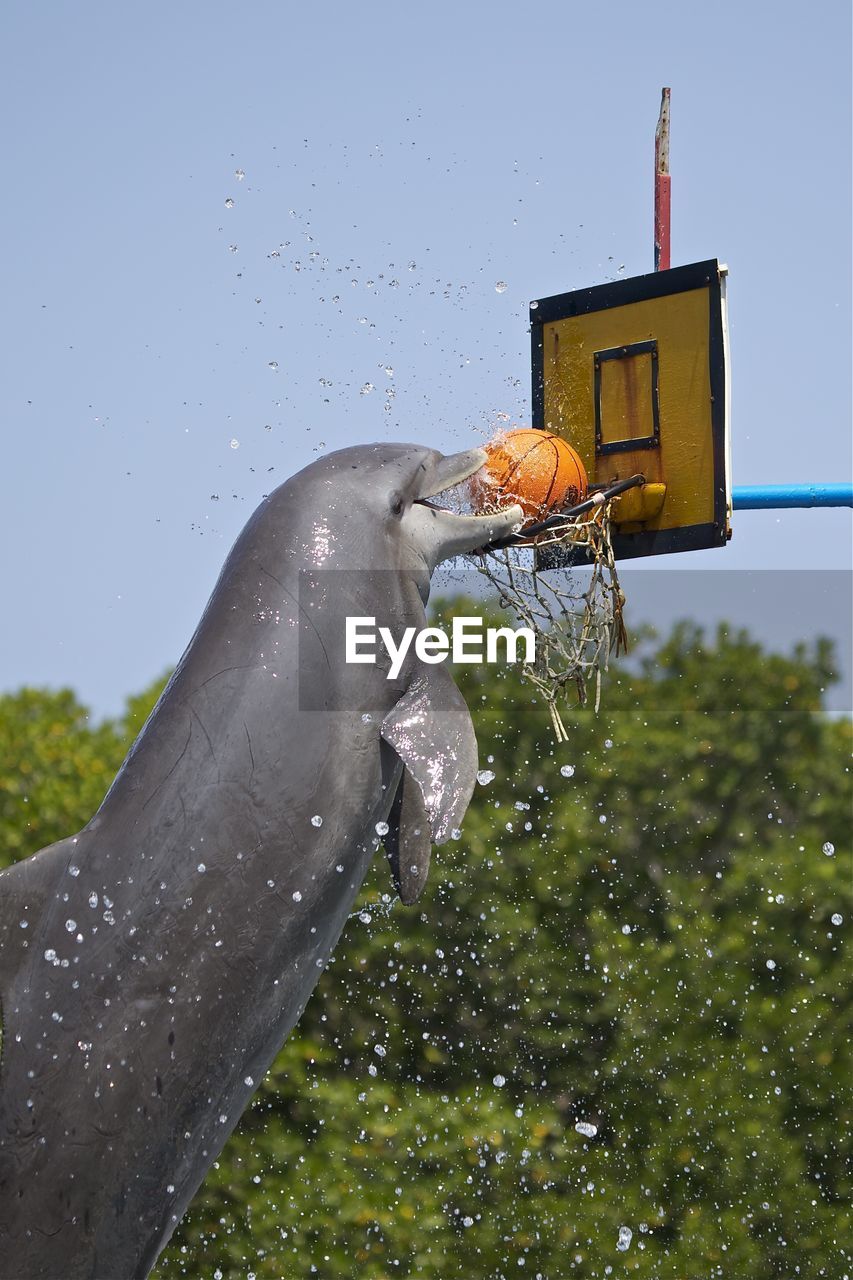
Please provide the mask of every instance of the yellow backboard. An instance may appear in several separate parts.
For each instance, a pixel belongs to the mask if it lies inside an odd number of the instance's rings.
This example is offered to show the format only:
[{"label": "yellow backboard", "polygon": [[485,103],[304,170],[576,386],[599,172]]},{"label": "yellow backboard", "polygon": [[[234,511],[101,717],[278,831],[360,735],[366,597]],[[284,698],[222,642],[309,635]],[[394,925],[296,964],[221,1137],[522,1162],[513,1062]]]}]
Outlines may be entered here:
[{"label": "yellow backboard", "polygon": [[[641,472],[647,483],[615,500],[614,550],[618,559],[725,545],[730,535],[731,500],[729,475],[727,349],[725,271],[713,260],[543,299],[531,304],[533,395],[533,425],[562,435],[584,460],[591,485],[607,486]],[[561,560],[548,548],[548,565]]]}]

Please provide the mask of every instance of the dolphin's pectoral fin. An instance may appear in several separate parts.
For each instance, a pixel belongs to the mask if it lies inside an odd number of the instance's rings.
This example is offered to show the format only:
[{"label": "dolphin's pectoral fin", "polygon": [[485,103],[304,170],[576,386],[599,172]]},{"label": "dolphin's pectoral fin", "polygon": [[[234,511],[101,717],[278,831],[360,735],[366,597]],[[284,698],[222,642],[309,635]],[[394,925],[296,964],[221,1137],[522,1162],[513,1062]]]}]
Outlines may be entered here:
[{"label": "dolphin's pectoral fin", "polygon": [[430,826],[432,842],[441,845],[461,823],[475,785],[478,763],[476,738],[467,705],[446,668],[442,665],[420,668],[406,692],[382,722],[382,736],[394,749],[420,788]]},{"label": "dolphin's pectoral fin", "polygon": [[395,888],[402,902],[407,905],[414,903],[420,896],[426,883],[431,855],[431,830],[422,790],[405,765],[388,820],[389,829],[384,838],[384,844],[391,868]]}]

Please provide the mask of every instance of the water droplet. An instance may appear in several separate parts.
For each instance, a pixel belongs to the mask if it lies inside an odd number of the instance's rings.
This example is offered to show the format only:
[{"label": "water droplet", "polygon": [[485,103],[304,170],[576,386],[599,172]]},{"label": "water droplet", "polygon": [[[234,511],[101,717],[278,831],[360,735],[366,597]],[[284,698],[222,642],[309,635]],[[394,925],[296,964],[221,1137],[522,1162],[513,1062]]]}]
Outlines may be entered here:
[{"label": "water droplet", "polygon": [[625,924],[621,927],[621,931],[623,935],[628,935],[632,932],[630,924]]},{"label": "water droplet", "polygon": [[451,831],[451,838],[455,841],[459,841],[462,836],[462,830],[459,828],[453,828]]},{"label": "water droplet", "polygon": [[66,930],[71,933],[75,931],[77,927],[76,921],[70,918],[66,920],[65,925]]},{"label": "water droplet", "polygon": [[98,904],[98,894],[94,891],[89,895],[88,902],[90,908],[97,908]]},{"label": "water droplet", "polygon": [[840,926],[843,922],[843,916],[837,912],[832,914],[831,919],[831,923],[836,926]]},{"label": "water droplet", "polygon": [[618,1231],[617,1250],[621,1252],[627,1251],[630,1246],[633,1234],[632,1230],[626,1226],[620,1226]]},{"label": "water droplet", "polygon": [[229,443],[232,450],[236,450],[240,447],[239,440],[232,438]]},{"label": "water droplet", "polygon": [[206,864],[200,862],[197,867],[197,871],[201,874],[206,873]]},{"label": "water droplet", "polygon": [[49,948],[44,951],[44,959],[52,963],[56,958],[56,952],[53,948]]},{"label": "water droplet", "polygon": [[247,1075],[244,1079],[244,1084],[248,1087],[254,1087],[254,1082],[252,1075]]},{"label": "water droplet", "polygon": [[493,1084],[498,1088],[502,1087],[506,1082],[505,1078],[502,1074],[498,1074],[493,1077]]},{"label": "water droplet", "polygon": [[498,281],[495,285],[495,290],[498,294],[502,294],[506,291],[508,287],[505,281]]},{"label": "water droplet", "polygon": [[363,713],[361,717],[362,723],[369,724],[373,722],[373,716],[369,713]]},{"label": "water droplet", "polygon": [[562,766],[560,770],[561,775],[566,778],[570,778],[574,776],[575,772],[575,766],[568,764]]},{"label": "water droplet", "polygon": [[492,782],[496,776],[493,770],[480,770],[477,775],[477,782],[481,785],[485,786]]},{"label": "water droplet", "polygon": [[302,898],[302,894],[299,890],[295,890],[292,894],[292,900],[295,902],[301,902]]},{"label": "water droplet", "polygon": [[597,1125],[584,1121],[577,1121],[574,1127],[576,1131],[580,1134],[586,1137],[596,1137],[598,1130]]},{"label": "water droplet", "polygon": [[389,831],[389,823],[382,821],[376,823],[375,828],[376,834],[383,838]]},{"label": "water droplet", "polygon": [[530,304],[530,310],[534,310],[538,309],[539,304],[538,301],[532,301]]},{"label": "water droplet", "polygon": [[229,209],[233,208],[235,203],[233,198],[229,197],[225,199],[225,207]]},{"label": "water droplet", "polygon": [[822,850],[825,855],[829,857],[833,856],[835,852],[835,848],[833,843],[827,841],[822,845]]},{"label": "water droplet", "polygon": [[359,921],[364,924],[368,924],[371,923],[372,918],[370,914],[366,911],[359,912]]},{"label": "water droplet", "polygon": [[323,824],[323,817],[318,814],[314,814],[311,819],[311,824],[316,828],[320,828]]},{"label": "water droplet", "polygon": [[381,1044],[374,1045],[374,1050],[375,1054],[381,1058],[385,1058],[387,1051],[385,1046]]},{"label": "water droplet", "polygon": [[775,970],[776,966],[776,962],[769,958],[766,962],[766,966],[768,970]]},{"label": "water droplet", "polygon": [[76,878],[79,874],[79,867],[73,864],[68,866],[68,871],[71,876]]},{"label": "water droplet", "polygon": [[237,181],[241,181],[245,178],[245,174],[243,170],[238,168],[235,172],[234,176]]},{"label": "water droplet", "polygon": [[370,394],[375,388],[373,383],[368,381],[361,386],[360,394],[365,395]]},{"label": "water droplet", "polygon": [[278,362],[273,360],[268,362],[268,367],[275,371],[279,368]]}]

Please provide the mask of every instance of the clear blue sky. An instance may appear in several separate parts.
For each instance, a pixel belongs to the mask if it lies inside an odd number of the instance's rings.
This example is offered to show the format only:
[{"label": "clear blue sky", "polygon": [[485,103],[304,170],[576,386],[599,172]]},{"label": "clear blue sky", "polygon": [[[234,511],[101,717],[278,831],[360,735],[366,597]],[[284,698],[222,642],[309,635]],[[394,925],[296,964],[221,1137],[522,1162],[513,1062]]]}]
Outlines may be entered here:
[{"label": "clear blue sky", "polygon": [[[506,412],[520,422],[529,417],[529,299],[652,269],[651,157],[661,85],[672,85],[673,264],[716,256],[730,265],[735,483],[848,479],[851,471],[850,14],[847,1],[690,4],[467,3],[385,4],[62,3],[9,1],[2,20],[4,150],[2,563],[3,591],[0,686],[72,684],[98,711],[110,711],[181,655],[233,538],[262,495],[325,449],[375,439],[415,440],[451,450],[476,444]],[[730,549],[690,556],[691,569],[850,567],[849,513],[737,514]]]}]

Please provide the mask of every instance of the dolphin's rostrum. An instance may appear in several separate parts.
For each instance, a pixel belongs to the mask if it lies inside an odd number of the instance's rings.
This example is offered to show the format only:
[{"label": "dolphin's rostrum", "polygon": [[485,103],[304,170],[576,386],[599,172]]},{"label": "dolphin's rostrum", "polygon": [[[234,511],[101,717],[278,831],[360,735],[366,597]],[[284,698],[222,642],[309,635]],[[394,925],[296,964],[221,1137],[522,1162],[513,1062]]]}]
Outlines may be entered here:
[{"label": "dolphin's rostrum", "polygon": [[430,853],[462,820],[477,774],[476,743],[468,711],[445,666],[422,664],[410,653],[398,680],[389,681],[380,667],[348,666],[339,660],[345,615],[372,615],[381,626],[423,625],[431,572],[441,559],[480,548],[520,524],[519,508],[481,517],[450,514],[428,500],[482,466],[480,449],[449,457],[414,445],[372,445],[342,450],[312,464],[265,499],[238,538],[188,648],[95,816],[81,832],[0,873],[0,990],[4,1050],[0,1067],[0,1279],[5,1280],[137,1280],[149,1271],[306,1002],[340,933],[382,831],[399,895],[410,903],[424,888]]}]

